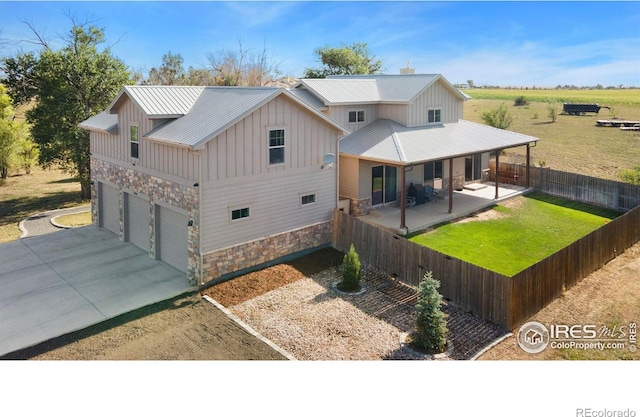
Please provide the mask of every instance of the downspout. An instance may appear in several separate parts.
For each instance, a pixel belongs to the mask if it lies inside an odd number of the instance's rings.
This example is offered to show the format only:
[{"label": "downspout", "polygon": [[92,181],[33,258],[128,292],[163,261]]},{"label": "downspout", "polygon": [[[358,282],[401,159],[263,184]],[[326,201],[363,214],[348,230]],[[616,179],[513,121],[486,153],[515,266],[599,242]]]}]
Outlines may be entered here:
[{"label": "downspout", "polygon": [[[203,175],[202,150],[197,151],[198,158],[198,162],[199,166],[198,173],[198,179],[197,183],[199,184],[198,189],[198,230],[199,248],[200,266],[199,264],[200,285],[204,285],[203,262],[204,264],[203,245],[203,233],[202,226],[203,220],[202,211]],[[198,278],[196,277],[196,283]]]},{"label": "downspout", "polygon": [[400,228],[406,232],[407,232],[406,221],[406,197],[405,193],[406,193],[405,189],[406,177],[405,167],[401,165],[401,194],[400,198],[401,220]]}]

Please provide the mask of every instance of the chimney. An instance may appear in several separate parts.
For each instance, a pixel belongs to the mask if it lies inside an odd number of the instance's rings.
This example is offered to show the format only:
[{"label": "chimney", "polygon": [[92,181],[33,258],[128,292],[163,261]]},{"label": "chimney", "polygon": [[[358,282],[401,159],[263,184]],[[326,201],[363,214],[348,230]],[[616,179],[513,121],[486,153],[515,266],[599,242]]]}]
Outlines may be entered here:
[{"label": "chimney", "polygon": [[411,74],[415,74],[415,69],[414,69],[410,67],[410,63],[408,60],[406,68],[401,68],[400,70],[400,74],[403,75]]}]

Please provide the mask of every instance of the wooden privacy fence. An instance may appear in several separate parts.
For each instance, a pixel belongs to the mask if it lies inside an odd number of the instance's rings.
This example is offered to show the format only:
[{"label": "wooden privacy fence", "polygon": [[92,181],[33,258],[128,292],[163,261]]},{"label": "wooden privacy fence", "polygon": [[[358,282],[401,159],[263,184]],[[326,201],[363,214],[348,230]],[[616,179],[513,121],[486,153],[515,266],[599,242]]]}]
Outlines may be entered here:
[{"label": "wooden privacy fence", "polygon": [[425,271],[432,271],[434,277],[441,282],[440,292],[449,302],[469,312],[507,328],[510,322],[510,278],[438,252],[351,216],[335,209],[333,219],[333,227],[332,244],[334,248],[346,253],[352,243],[361,261],[371,266],[382,270],[400,281],[413,287],[417,287]]},{"label": "wooden privacy fence", "polygon": [[513,328],[522,323],[549,303],[562,294],[563,290],[569,289],[591,273],[599,269],[619,254],[640,240],[640,206],[632,210],[606,224],[559,251],[515,275],[511,278],[509,319],[509,328]]},{"label": "wooden privacy fence", "polygon": [[465,262],[420,245],[340,211],[334,210],[332,240],[333,247],[346,253],[352,243],[364,263],[384,271],[410,286],[417,287],[425,271],[431,271],[441,284],[440,293],[450,302],[460,308],[499,325],[506,329],[514,329],[583,278],[601,267],[640,239],[640,210],[639,206],[514,276],[508,277]]},{"label": "wooden privacy fence", "polygon": [[[640,204],[640,186],[578,174],[538,167],[530,167],[530,185],[536,190],[547,194],[572,200],[620,211],[629,211]],[[498,172],[498,179],[500,183],[511,184],[526,186],[526,165],[509,163],[501,163]],[[495,162],[493,159],[490,163],[490,180],[495,181]]]}]

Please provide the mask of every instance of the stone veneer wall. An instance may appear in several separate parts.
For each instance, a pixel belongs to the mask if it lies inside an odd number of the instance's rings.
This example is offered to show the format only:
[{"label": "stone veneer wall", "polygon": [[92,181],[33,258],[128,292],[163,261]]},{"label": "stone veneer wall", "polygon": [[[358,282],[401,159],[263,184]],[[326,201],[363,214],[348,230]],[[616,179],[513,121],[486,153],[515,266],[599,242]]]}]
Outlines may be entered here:
[{"label": "stone veneer wall", "polygon": [[351,199],[350,214],[355,217],[362,216],[368,214],[371,200],[370,198],[366,198],[361,200],[355,199]]},{"label": "stone veneer wall", "polygon": [[203,259],[203,275],[202,284],[227,274],[263,264],[287,255],[321,246],[331,242],[332,221],[309,226],[241,244],[204,254]]},{"label": "stone veneer wall", "polygon": [[124,207],[123,189],[130,190],[149,197],[150,202],[149,209],[150,256],[155,259],[155,211],[154,206],[158,201],[188,211],[188,220],[193,220],[193,226],[188,227],[187,245],[188,249],[188,272],[187,276],[190,281],[196,281],[200,267],[199,246],[199,228],[198,189],[171,182],[164,179],[139,172],[132,169],[106,162],[92,157],[91,162],[91,173],[92,221],[97,224],[98,209],[97,204],[98,180],[104,180],[117,185],[120,192],[120,239],[124,239]]}]

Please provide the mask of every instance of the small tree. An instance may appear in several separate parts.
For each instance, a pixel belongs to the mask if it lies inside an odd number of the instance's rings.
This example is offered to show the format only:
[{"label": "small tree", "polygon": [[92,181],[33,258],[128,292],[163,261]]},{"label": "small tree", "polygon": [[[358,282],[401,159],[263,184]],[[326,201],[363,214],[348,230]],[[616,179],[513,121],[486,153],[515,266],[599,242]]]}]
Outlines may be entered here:
[{"label": "small tree", "polygon": [[514,102],[514,106],[525,106],[529,104],[525,97],[523,96],[519,96],[515,98]]},{"label": "small tree", "polygon": [[547,107],[548,111],[548,115],[552,122],[553,123],[555,123],[557,119],[558,115],[558,105],[556,101],[550,101]]},{"label": "small tree", "polygon": [[432,354],[443,352],[446,346],[446,318],[444,313],[441,309],[442,299],[442,295],[437,291],[441,284],[434,279],[431,270],[425,273],[418,289],[416,308],[414,314],[414,331],[410,334],[411,345],[421,351]]},{"label": "small tree", "polygon": [[497,109],[486,111],[482,113],[481,117],[484,122],[490,126],[501,129],[506,129],[510,126],[513,121],[513,117],[511,115],[508,111],[506,106],[503,102]]},{"label": "small tree", "polygon": [[619,174],[618,174],[622,181],[628,183],[633,184],[640,185],[640,166],[636,166],[632,169],[624,169],[620,170]]},{"label": "small tree", "polygon": [[352,243],[348,252],[343,259],[343,273],[342,282],[338,284],[338,288],[342,291],[351,292],[359,291],[360,287],[361,263]]}]

